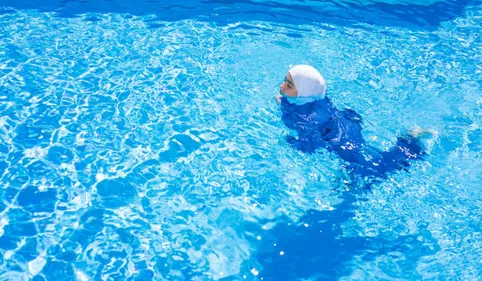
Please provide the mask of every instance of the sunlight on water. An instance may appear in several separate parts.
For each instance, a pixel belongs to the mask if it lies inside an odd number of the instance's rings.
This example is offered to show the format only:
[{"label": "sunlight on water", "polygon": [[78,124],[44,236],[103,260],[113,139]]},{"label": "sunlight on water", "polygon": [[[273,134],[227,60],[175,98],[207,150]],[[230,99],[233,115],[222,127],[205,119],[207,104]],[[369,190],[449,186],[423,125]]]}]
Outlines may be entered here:
[{"label": "sunlight on water", "polygon": [[[457,18],[440,24],[434,31],[364,24],[347,26],[324,23],[297,26],[273,22],[241,21],[224,25],[193,19],[166,22],[152,15],[86,13],[76,17],[58,17],[54,13],[23,10],[0,14],[0,110],[0,280],[104,280],[280,280],[337,279],[341,280],[450,279],[476,280],[480,275],[481,237],[481,129],[482,43],[477,32],[481,24],[482,12],[476,5]],[[416,126],[437,130],[440,136],[425,143],[430,152],[425,161],[418,161],[407,171],[401,171],[365,190],[348,177],[339,158],[326,152],[308,155],[292,150],[284,140],[289,131],[281,124],[279,108],[273,99],[287,70],[297,63],[313,64],[327,80],[329,96],[338,108],[349,107],[363,115],[365,137],[372,145],[386,150],[394,144],[397,136]],[[289,269],[291,276],[280,274]]]}]

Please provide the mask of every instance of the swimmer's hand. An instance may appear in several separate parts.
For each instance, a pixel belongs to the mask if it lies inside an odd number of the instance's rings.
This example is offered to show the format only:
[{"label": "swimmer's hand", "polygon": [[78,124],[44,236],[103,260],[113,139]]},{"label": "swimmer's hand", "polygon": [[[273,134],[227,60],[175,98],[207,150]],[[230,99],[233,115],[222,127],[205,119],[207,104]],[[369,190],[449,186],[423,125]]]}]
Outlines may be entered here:
[{"label": "swimmer's hand", "polygon": [[416,125],[413,129],[408,131],[408,134],[413,137],[416,138],[420,139],[424,139],[437,138],[439,134],[438,133],[437,131],[430,129],[423,129],[417,126]]},{"label": "swimmer's hand", "polygon": [[276,101],[279,103],[281,103],[281,100],[282,96],[280,95],[276,95],[278,96],[275,96]]},{"label": "swimmer's hand", "polygon": [[408,131],[408,135],[412,137],[418,141],[420,145],[423,150],[423,154],[428,154],[432,147],[433,147],[434,143],[438,138],[439,132],[435,130],[429,129],[424,129],[417,126],[416,125],[413,129]]}]

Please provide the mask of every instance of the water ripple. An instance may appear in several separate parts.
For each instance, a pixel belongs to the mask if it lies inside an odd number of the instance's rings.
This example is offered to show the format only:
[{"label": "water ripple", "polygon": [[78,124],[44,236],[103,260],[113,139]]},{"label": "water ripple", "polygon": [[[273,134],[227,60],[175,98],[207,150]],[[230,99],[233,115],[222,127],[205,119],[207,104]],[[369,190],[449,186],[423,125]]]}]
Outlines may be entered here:
[{"label": "water ripple", "polygon": [[[290,269],[291,278],[385,279],[460,278],[473,281],[481,274],[477,262],[480,256],[480,173],[481,75],[480,10],[473,8],[429,31],[358,23],[356,27],[329,23],[294,26],[266,21],[219,24],[194,20],[165,21],[156,16],[95,13],[63,18],[51,13],[22,10],[0,14],[0,114],[0,280],[46,279],[108,280],[113,279],[144,280],[233,280],[278,277],[279,270]],[[430,153],[426,160],[373,186],[369,192],[361,192],[346,174],[338,157],[325,153],[305,155],[288,148],[283,137],[289,132],[282,124],[273,98],[286,71],[295,63],[310,63],[320,69],[328,83],[328,93],[337,106],[354,108],[364,116],[364,135],[374,145],[385,149],[393,145],[397,135],[416,125],[439,130],[439,138],[427,143]],[[326,267],[311,266],[318,260],[327,261]]]}]

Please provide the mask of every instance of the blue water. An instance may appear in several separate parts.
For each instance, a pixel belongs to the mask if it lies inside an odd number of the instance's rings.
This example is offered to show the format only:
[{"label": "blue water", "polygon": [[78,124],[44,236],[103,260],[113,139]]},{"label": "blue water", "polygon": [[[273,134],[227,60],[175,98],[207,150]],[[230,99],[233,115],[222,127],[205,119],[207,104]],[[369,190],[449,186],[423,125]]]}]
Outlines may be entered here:
[{"label": "blue water", "polygon": [[[482,3],[475,1],[263,1],[186,1],[179,5],[165,1],[52,1],[0,1],[0,280],[441,280],[480,280],[482,249],[482,113]],[[424,142],[428,152],[425,161],[415,161],[408,171],[399,171],[369,185],[348,176],[340,158],[325,152],[304,154],[288,147],[284,137],[290,133],[283,125],[274,97],[287,70],[297,63],[309,63],[318,68],[327,81],[329,97],[338,108],[349,107],[364,116],[364,138],[379,149],[390,149],[399,135],[416,126],[437,130],[439,135]]]}]

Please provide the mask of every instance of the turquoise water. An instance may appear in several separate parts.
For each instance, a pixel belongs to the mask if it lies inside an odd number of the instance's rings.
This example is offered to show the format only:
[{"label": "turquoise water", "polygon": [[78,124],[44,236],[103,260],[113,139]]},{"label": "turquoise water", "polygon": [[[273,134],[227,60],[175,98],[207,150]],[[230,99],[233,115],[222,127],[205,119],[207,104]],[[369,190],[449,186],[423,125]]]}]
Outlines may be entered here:
[{"label": "turquoise water", "polygon": [[[271,16],[249,16],[247,7],[234,3],[243,13],[223,13],[223,7],[207,10],[220,12],[211,19],[204,14],[168,13],[149,12],[151,1],[123,8],[121,0],[110,4],[116,8],[100,10],[72,2],[58,8],[0,3],[0,71],[0,280],[416,280],[478,280],[482,274],[481,257],[482,173],[482,74],[481,5],[463,5],[452,14],[420,23],[415,13],[385,21],[382,8],[373,17],[339,17],[315,18],[305,4],[279,6],[266,12]],[[368,191],[347,176],[340,159],[325,152],[309,155],[291,149],[284,140],[289,131],[283,126],[274,96],[288,68],[304,62],[317,67],[328,82],[327,94],[339,108],[351,107],[364,117],[364,137],[377,148],[390,149],[397,136],[416,126],[438,130],[439,136],[425,142],[429,155],[409,168],[372,185]],[[348,2],[329,2],[344,9],[353,9]],[[329,5],[325,13],[338,14]],[[414,5],[413,11],[426,11]]]}]

